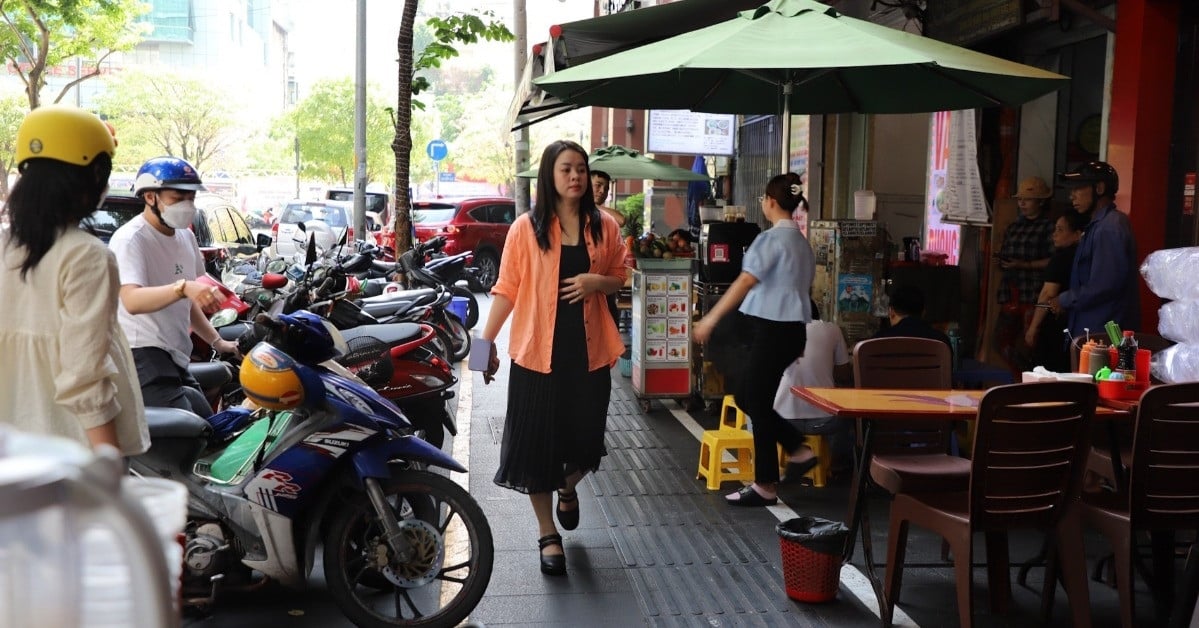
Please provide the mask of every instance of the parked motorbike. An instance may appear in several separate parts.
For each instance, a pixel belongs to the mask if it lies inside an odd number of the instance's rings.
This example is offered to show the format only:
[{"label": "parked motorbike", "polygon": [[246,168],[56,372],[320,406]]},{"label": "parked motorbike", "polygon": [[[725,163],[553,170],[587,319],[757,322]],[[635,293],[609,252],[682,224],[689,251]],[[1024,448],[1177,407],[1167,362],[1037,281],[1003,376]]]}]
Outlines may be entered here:
[{"label": "parked motorbike", "polygon": [[[371,297],[404,290],[445,287],[455,296],[466,298],[468,305],[465,326],[469,331],[478,323],[479,307],[472,286],[477,285],[476,268],[469,266],[474,254],[466,252],[446,257],[440,253],[445,244],[445,236],[437,236],[403,253],[395,263],[390,264],[374,259],[363,278],[367,280],[363,289],[364,296]],[[374,257],[382,250],[369,245],[358,252]]]},{"label": "parked motorbike", "polygon": [[152,448],[130,462],[135,473],[177,480],[187,486],[190,497],[182,584],[188,602],[211,605],[219,589],[258,587],[252,569],[289,587],[302,588],[314,561],[316,545],[323,544],[323,574],[337,607],[358,626],[453,626],[465,619],[481,598],[491,577],[494,551],[490,527],[480,507],[464,488],[446,477],[424,469],[426,465],[464,472],[460,463],[412,434],[412,427],[401,410],[330,361],[347,349],[334,328],[316,315],[302,311],[292,315],[260,316],[257,322],[268,330],[266,340],[249,351],[239,378],[247,396],[263,407],[257,411],[231,410],[206,420],[175,409],[147,409]]}]

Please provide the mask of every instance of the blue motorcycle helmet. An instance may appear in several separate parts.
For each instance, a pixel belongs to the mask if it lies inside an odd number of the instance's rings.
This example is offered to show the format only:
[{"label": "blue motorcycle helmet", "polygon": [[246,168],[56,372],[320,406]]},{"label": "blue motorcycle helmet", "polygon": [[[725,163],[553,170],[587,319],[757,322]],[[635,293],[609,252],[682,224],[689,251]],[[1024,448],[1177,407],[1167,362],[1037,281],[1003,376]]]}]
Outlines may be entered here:
[{"label": "blue motorcycle helmet", "polygon": [[170,189],[190,191],[202,191],[206,190],[198,173],[194,167],[183,159],[167,156],[163,156],[150,159],[143,164],[139,170],[135,179],[133,193],[140,197],[143,192],[164,189]]},{"label": "blue motorcycle helmet", "polygon": [[301,310],[289,315],[280,313],[276,318],[289,327],[287,335],[287,351],[294,358],[303,363],[317,363],[336,358],[344,354],[346,349],[340,335],[331,330],[332,324],[315,314],[305,310]]}]

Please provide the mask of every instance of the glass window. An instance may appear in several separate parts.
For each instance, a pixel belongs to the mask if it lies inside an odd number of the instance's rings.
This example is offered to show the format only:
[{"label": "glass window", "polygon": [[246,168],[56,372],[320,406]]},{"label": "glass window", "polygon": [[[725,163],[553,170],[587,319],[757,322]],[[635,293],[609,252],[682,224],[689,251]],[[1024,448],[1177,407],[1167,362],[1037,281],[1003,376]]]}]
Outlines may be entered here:
[{"label": "glass window", "polygon": [[426,204],[420,206],[414,207],[412,213],[412,222],[417,224],[422,223],[429,223],[448,222],[453,219],[457,211],[457,207],[453,205],[443,204]]}]

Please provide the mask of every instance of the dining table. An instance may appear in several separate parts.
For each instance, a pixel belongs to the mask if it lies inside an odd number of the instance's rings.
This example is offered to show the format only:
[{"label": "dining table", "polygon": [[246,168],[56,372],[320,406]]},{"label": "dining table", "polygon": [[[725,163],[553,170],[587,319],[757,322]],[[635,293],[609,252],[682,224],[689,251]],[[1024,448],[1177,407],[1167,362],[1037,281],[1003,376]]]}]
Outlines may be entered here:
[{"label": "dining table", "polygon": [[[849,529],[842,557],[843,563],[848,564],[855,550],[856,538],[861,533],[866,574],[874,589],[881,608],[885,606],[885,594],[874,564],[865,500],[873,442],[873,426],[878,422],[923,420],[938,421],[972,421],[977,419],[979,404],[986,390],[934,389],[871,389],[793,386],[791,390],[797,397],[833,416],[861,420],[862,429],[860,449],[853,477],[848,515]],[[1114,451],[1119,451],[1114,423],[1129,418],[1132,414],[1127,405],[1115,407],[1102,404],[1097,406],[1094,420],[1109,423],[1108,434]],[[1123,466],[1119,455],[1114,455],[1112,462],[1117,479],[1123,476]]]}]

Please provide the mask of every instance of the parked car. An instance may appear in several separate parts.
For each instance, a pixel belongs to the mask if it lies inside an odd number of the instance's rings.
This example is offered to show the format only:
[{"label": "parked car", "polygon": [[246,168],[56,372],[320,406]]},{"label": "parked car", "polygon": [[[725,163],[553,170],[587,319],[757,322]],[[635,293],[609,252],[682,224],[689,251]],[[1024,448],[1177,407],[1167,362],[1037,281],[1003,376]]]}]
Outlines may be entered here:
[{"label": "parked car", "polygon": [[[240,248],[243,252],[252,253],[255,249],[255,236],[238,210],[219,196],[199,194],[196,200],[198,211],[191,227],[204,256],[208,271],[220,277],[219,265],[226,255],[228,248]],[[144,204],[142,200],[127,193],[110,193],[101,207],[83,222],[82,226],[91,231],[107,243],[115,230],[143,212]]]},{"label": "parked car", "polygon": [[447,238],[443,252],[450,255],[462,252],[473,252],[473,264],[478,270],[479,281],[485,289],[490,289],[496,281],[504,244],[509,228],[515,218],[515,204],[513,199],[500,197],[480,197],[449,200],[444,199],[413,202],[412,218],[416,240],[423,241],[442,234]]},{"label": "parked car", "polygon": [[[315,238],[317,246],[327,249],[333,247],[345,232],[347,241],[352,241],[355,236],[350,222],[353,208],[351,202],[337,201],[308,201],[294,200],[285,204],[272,228],[273,246],[272,254],[276,256],[291,256],[303,247],[307,237]],[[304,224],[303,236],[298,225]]]}]

